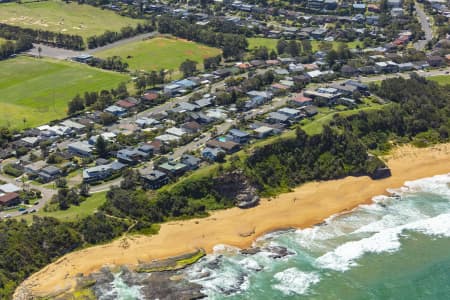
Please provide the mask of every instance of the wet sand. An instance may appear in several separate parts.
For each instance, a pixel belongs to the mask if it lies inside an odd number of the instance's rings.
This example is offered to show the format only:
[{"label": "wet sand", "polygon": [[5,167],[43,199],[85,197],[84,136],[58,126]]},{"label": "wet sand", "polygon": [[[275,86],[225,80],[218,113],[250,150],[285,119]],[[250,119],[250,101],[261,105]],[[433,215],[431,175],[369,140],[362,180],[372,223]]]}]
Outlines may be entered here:
[{"label": "wet sand", "polygon": [[85,249],[68,254],[33,275],[21,285],[37,296],[45,296],[60,291],[71,290],[75,285],[75,278],[78,273],[88,274],[97,270],[106,265],[128,265],[132,267],[141,262],[148,262],[155,259],[161,259],[193,251],[197,248],[203,248],[210,253],[215,245],[224,244],[245,248],[250,246],[257,237],[275,230],[293,227],[298,228],[305,228],[321,222],[333,214],[348,211],[363,203],[369,203],[373,196],[385,194],[387,189],[401,187],[404,182],[450,172],[450,144],[444,144],[435,147],[422,149],[406,146],[398,148],[384,158],[392,172],[392,177],[380,180],[373,180],[368,177],[347,177],[343,179],[309,183],[296,188],[293,192],[282,194],[272,199],[263,199],[258,207],[243,210],[236,208],[214,212],[208,218],[166,223],[162,225],[159,234],[152,236],[130,236],[116,240],[110,243]]}]

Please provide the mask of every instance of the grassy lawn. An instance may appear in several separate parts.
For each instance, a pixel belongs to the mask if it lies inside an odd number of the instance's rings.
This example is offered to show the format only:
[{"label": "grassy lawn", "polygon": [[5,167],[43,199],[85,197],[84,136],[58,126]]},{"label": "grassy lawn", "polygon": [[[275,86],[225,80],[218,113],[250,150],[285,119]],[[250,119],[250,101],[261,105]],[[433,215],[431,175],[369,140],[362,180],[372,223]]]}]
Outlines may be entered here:
[{"label": "grassy lawn", "polygon": [[[273,49],[276,50],[277,41],[279,41],[276,39],[264,38],[249,38],[247,39],[249,43],[248,49],[251,50],[255,48],[263,46],[268,47],[269,51]],[[351,49],[355,48],[359,45],[361,47],[363,47],[363,43],[359,41],[356,41],[352,42],[344,43]],[[319,44],[323,42],[314,40],[310,42],[312,47],[313,52],[315,52],[319,50]],[[337,50],[339,45],[343,43],[341,42],[326,42],[324,43],[332,44],[333,48],[333,49]]]},{"label": "grassy lawn", "polygon": [[446,85],[450,84],[450,75],[439,75],[435,76],[431,76],[426,78],[429,80],[431,80],[436,82],[442,85]]},{"label": "grassy lawn", "polygon": [[263,46],[267,47],[269,51],[271,50],[275,50],[276,52],[277,39],[261,38],[248,38],[248,45],[249,43],[248,49],[250,50]]},{"label": "grassy lawn", "polygon": [[130,25],[134,26],[140,21],[121,16],[109,10],[104,10],[88,5],[80,5],[75,2],[67,4],[62,1],[54,0],[49,1],[19,4],[15,2],[0,4],[0,23],[4,23],[22,27],[59,32],[69,34],[75,34],[83,36],[84,38],[103,33],[107,30],[118,31],[123,27]]},{"label": "grassy lawn", "polygon": [[164,69],[173,70],[177,72],[181,63],[187,59],[195,60],[199,63],[198,67],[200,70],[203,66],[203,59],[221,54],[221,50],[193,42],[180,39],[164,37],[157,37],[155,38],[131,43],[96,53],[95,55],[102,58],[113,56],[120,56],[127,62],[132,70],[143,70],[147,71]]},{"label": "grassy lawn", "polygon": [[6,39],[0,37],[0,45],[1,45],[7,41]]},{"label": "grassy lawn", "polygon": [[48,59],[39,59],[27,57],[19,57],[6,60],[0,62],[0,126],[10,126],[16,128],[30,127],[46,123],[65,116],[67,109],[67,103],[78,93],[82,94],[86,91],[98,91],[115,87],[121,82],[128,81],[128,76],[98,69],[75,63],[59,61]]},{"label": "grassy lawn", "polygon": [[33,215],[44,217],[53,217],[62,221],[74,221],[78,219],[81,219],[93,214],[106,200],[106,192],[102,192],[93,194],[78,206],[72,206],[68,209],[63,211],[61,210],[50,212],[38,211],[37,213],[31,214],[21,217],[27,220],[27,221],[31,221]]}]

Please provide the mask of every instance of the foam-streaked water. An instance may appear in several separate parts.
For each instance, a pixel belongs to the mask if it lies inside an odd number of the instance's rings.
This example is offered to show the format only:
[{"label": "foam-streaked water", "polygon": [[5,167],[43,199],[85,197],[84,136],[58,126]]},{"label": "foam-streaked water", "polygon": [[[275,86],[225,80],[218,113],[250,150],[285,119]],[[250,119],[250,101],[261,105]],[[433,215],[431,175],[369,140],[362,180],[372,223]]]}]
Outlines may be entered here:
[{"label": "foam-streaked water", "polygon": [[[373,204],[360,206],[350,213],[331,217],[322,225],[302,230],[294,230],[269,234],[254,243],[264,251],[250,255],[242,255],[238,249],[221,245],[217,246],[214,254],[209,255],[193,266],[183,271],[190,280],[203,286],[203,290],[210,299],[274,299],[278,298],[295,299],[450,299],[450,174],[405,183],[402,189],[390,191],[397,196],[389,197],[381,196],[375,197]],[[292,254],[281,258],[275,258],[270,249],[277,246],[286,247]]]}]

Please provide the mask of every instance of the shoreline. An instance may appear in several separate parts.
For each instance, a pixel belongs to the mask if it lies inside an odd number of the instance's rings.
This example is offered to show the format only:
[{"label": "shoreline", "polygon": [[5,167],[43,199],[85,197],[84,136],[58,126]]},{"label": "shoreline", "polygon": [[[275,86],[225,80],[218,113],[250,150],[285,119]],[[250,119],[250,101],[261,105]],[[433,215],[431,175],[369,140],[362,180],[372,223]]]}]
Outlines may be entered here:
[{"label": "shoreline", "polygon": [[199,248],[205,249],[207,253],[211,253],[216,245],[225,244],[241,248],[248,248],[258,238],[268,233],[286,229],[311,227],[322,222],[327,218],[333,215],[348,212],[360,205],[371,203],[374,196],[389,194],[386,189],[399,188],[406,182],[450,172],[450,142],[428,148],[415,148],[409,145],[396,148],[391,154],[383,157],[391,170],[393,176],[379,180],[373,180],[366,176],[358,177],[348,177],[341,179],[319,182],[310,182],[296,188],[291,192],[283,194],[271,199],[263,199],[258,206],[248,209],[234,208],[211,212],[210,216],[205,218],[170,222],[162,224],[159,233],[153,236],[127,236],[103,245],[95,246],[67,254],[31,276],[20,285],[16,292],[21,288],[30,291],[35,296],[45,296],[60,291],[69,291],[76,287],[76,276],[81,273],[86,275],[96,271],[106,265],[125,265],[135,268],[139,263],[168,258],[190,252]]}]

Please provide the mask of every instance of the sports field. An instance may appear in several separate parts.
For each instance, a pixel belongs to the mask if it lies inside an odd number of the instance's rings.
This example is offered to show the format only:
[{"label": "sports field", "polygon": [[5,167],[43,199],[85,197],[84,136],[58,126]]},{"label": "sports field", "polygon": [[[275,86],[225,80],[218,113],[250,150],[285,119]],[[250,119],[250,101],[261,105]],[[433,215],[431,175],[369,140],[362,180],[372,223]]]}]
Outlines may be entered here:
[{"label": "sports field", "polygon": [[0,4],[0,23],[4,23],[22,27],[79,35],[85,38],[90,36],[104,33],[106,30],[117,31],[128,25],[134,26],[140,21],[129,18],[120,16],[112,11],[108,10],[104,10],[88,5],[80,5],[75,2],[67,4],[62,1],[56,0],[50,0],[48,1],[19,4],[15,2]]},{"label": "sports field", "polygon": [[15,128],[20,128],[36,126],[65,116],[67,111],[67,103],[78,93],[82,94],[86,91],[98,91],[115,87],[120,83],[129,80],[128,76],[89,67],[85,65],[48,59],[40,59],[20,56],[16,58],[0,61],[0,126],[9,126]]},{"label": "sports field", "polygon": [[199,62],[198,68],[202,68],[203,59],[209,57],[221,54],[221,50],[193,42],[181,39],[162,37],[156,37],[143,41],[133,42],[100,52],[96,52],[95,55],[102,58],[113,56],[121,56],[129,65],[131,70],[143,70],[147,71],[164,69],[176,71],[173,73],[176,74],[181,63],[187,59],[190,59]]}]

